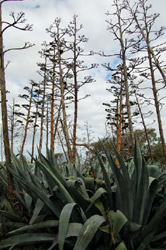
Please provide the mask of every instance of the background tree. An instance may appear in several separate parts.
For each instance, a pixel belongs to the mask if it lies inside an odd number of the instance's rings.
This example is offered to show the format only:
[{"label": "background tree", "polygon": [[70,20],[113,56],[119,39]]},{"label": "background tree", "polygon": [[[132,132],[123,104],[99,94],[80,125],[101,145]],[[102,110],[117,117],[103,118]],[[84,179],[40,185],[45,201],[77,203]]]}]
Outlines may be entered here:
[{"label": "background tree", "polygon": [[[2,115],[3,135],[5,153],[6,163],[7,168],[12,166],[11,165],[10,147],[9,143],[8,124],[7,110],[6,99],[6,92],[5,75],[4,56],[6,52],[13,50],[24,49],[32,47],[32,44],[28,43],[24,43],[26,44],[22,47],[20,48],[11,48],[4,50],[3,39],[3,35],[6,30],[10,28],[13,28],[25,31],[29,31],[32,30],[32,26],[28,24],[29,25],[25,24],[24,13],[20,13],[16,16],[14,12],[11,13],[11,17],[13,18],[13,22],[10,23],[5,21],[2,21],[2,4],[3,4],[9,1],[10,0],[4,0],[0,2],[0,78],[1,98],[1,109]],[[14,198],[14,192],[13,194],[14,188],[14,184],[10,173],[7,169],[8,185],[8,196],[10,199]],[[2,26],[3,23],[3,28]]]},{"label": "background tree", "polygon": [[27,136],[27,134],[29,123],[33,122],[33,120],[31,120],[31,110],[33,101],[34,87],[35,85],[36,87],[36,82],[35,84],[32,80],[31,83],[31,87],[26,86],[26,87],[23,88],[28,91],[28,94],[19,95],[20,98],[23,98],[29,102],[26,104],[22,104],[22,106],[27,112],[25,120],[25,125],[23,138],[21,148],[20,153],[23,154],[25,143]]},{"label": "background tree", "polygon": [[[68,155],[70,162],[72,159],[72,152],[70,142],[69,133],[67,127],[67,118],[65,100],[64,74],[63,63],[65,59],[62,58],[62,54],[67,50],[66,47],[65,34],[66,36],[66,30],[60,27],[61,23],[61,19],[56,19],[54,22],[47,31],[53,38],[53,42],[51,44],[50,42],[53,52],[53,59],[52,57],[53,63],[52,80],[51,109],[51,132],[52,150],[54,150],[53,146],[54,136],[54,112],[53,114],[54,108],[54,100],[55,84],[55,80],[58,80],[57,81],[57,86],[60,92],[60,104],[62,108],[63,122],[62,124],[65,138]],[[57,74],[57,78],[55,79],[55,74]],[[57,67],[56,69],[54,68]]]},{"label": "background tree", "polygon": [[[108,107],[104,110],[107,112],[107,118],[106,116],[107,122],[107,126],[111,126],[113,134],[113,137],[115,137],[114,142],[115,142],[117,146],[117,150],[120,154],[121,144],[121,133],[123,133],[122,130],[127,128],[128,126],[128,122],[126,122],[126,120],[127,116],[125,119],[126,113],[125,109],[124,111],[125,105],[122,103],[124,103],[125,89],[123,77],[121,71],[116,71],[113,75],[112,73],[111,79],[107,82],[112,85],[111,86],[109,89],[107,89],[109,92],[113,94],[114,98],[111,102],[111,104],[105,103],[102,104]],[[114,132],[115,130],[115,134]]]},{"label": "background tree", "polygon": [[3,144],[3,132],[1,127],[0,141],[1,149],[0,155],[1,153],[1,162],[3,162],[3,153],[4,155],[3,151],[3,147],[4,149]]},{"label": "background tree", "polygon": [[[124,146],[121,139],[124,134],[126,134],[125,145],[126,150],[126,154],[127,154],[129,158],[132,154],[132,152],[130,142],[130,137],[131,136],[127,137],[129,130],[128,114],[126,104],[126,93],[125,83],[123,75],[123,65],[121,64],[117,66],[117,69],[115,69],[115,73],[112,74],[110,79],[108,80],[108,84],[111,86],[107,89],[112,95],[112,97],[110,103],[102,103],[107,107],[105,110],[107,113],[107,123],[106,121],[107,126],[111,127],[112,134],[113,140],[115,144],[117,146],[117,150],[120,154],[121,147],[125,147]],[[136,85],[132,86],[133,79],[135,79],[135,78],[134,74],[132,77],[132,70],[128,71],[128,82],[130,85],[130,89],[129,93],[130,103],[131,112],[132,124],[134,124],[134,118],[138,116],[139,112],[137,108],[136,109],[137,104],[133,90],[133,88]],[[110,70],[110,67],[107,65],[104,66]],[[126,143],[127,140],[127,145]]]},{"label": "background tree", "polygon": [[40,131],[39,148],[40,153],[42,149],[43,138],[44,122],[45,110],[46,104],[45,106],[46,96],[47,81],[47,59],[48,53],[46,52],[47,50],[47,46],[46,42],[45,42],[41,45],[45,47],[39,52],[41,56],[41,58],[44,58],[44,63],[38,63],[38,65],[40,68],[41,69],[37,72],[42,76],[42,84],[40,84],[40,91],[41,97],[40,97],[42,101],[41,106],[40,126]]},{"label": "background tree", "polygon": [[[119,59],[122,63],[122,73],[124,81],[125,87],[126,104],[127,110],[129,128],[131,141],[131,148],[133,148],[134,144],[134,138],[132,120],[131,115],[130,100],[129,93],[128,72],[128,65],[127,61],[128,55],[127,56],[128,51],[131,47],[133,42],[132,40],[128,38],[127,33],[128,29],[132,26],[133,22],[133,19],[129,19],[124,17],[125,15],[125,11],[126,11],[124,7],[123,1],[114,0],[113,2],[114,9],[115,7],[115,11],[113,14],[108,12],[107,11],[107,16],[114,16],[114,17],[116,21],[114,21],[111,19],[107,20],[108,26],[108,30],[113,34],[115,38],[119,43],[120,47],[120,51],[118,55]],[[107,70],[109,65],[107,65],[106,64]]]},{"label": "background tree", "polygon": [[[161,85],[165,86],[166,80],[165,74],[164,72],[165,68],[165,64],[160,60],[161,54],[166,48],[163,48],[163,44],[157,44],[156,46],[156,41],[163,35],[164,27],[162,27],[157,31],[153,27],[156,21],[160,14],[150,14],[151,5],[147,5],[148,0],[140,0],[132,6],[128,0],[125,0],[124,3],[130,12],[131,16],[136,24],[138,40],[137,46],[133,46],[133,53],[144,52],[146,51],[147,55],[147,59],[149,66],[148,71],[144,71],[142,74],[145,78],[151,80],[152,88],[157,118],[160,137],[161,138],[163,154],[166,160],[166,151],[165,142],[162,123],[160,108],[161,108],[159,98],[159,89],[164,88]],[[162,77],[162,81],[158,80],[156,74],[156,68],[158,69]],[[155,46],[152,45],[155,43]]]},{"label": "background tree", "polygon": [[[83,73],[83,72],[96,67],[95,63],[87,67],[81,57],[89,56],[91,54],[85,54],[83,49],[79,46],[83,43],[87,42],[87,38],[83,35],[79,35],[80,30],[82,29],[82,25],[78,26],[77,21],[77,16],[73,16],[73,21],[69,24],[67,28],[61,28],[61,19],[56,19],[53,25],[47,30],[53,40],[50,44],[54,49],[54,56],[52,60],[55,61],[53,74],[54,78],[52,77],[54,84],[54,90],[52,91],[52,95],[56,93],[58,97],[58,89],[60,96],[60,101],[58,110],[57,115],[58,122],[61,110],[62,115],[61,124],[65,139],[66,146],[68,153],[68,157],[71,162],[74,162],[76,158],[76,141],[77,137],[76,135],[77,127],[78,107],[78,103],[80,99],[78,95],[79,90],[84,84],[93,82],[94,81],[91,76],[80,77]],[[67,119],[68,117],[67,112],[67,108],[69,104],[74,104],[73,121],[73,130],[70,137],[70,134],[68,128],[68,123]],[[53,131],[56,131],[56,125]],[[55,134],[52,133],[55,139]],[[52,105],[52,111],[54,106]],[[55,78],[54,73],[56,76]]]},{"label": "background tree", "polygon": [[[23,113],[20,112],[20,104],[15,103],[15,99],[13,99],[13,102],[11,106],[9,103],[8,108],[8,112],[9,126],[9,130],[10,148],[13,153],[14,151],[14,144],[16,141],[17,138],[17,144],[19,139],[20,141],[20,137],[23,131],[23,121],[22,119]],[[21,120],[20,118],[21,115]]]},{"label": "background tree", "polygon": [[[148,130],[147,127],[145,120],[145,116],[148,117],[152,115],[153,113],[152,111],[148,111],[145,115],[142,110],[142,105],[144,104],[139,97],[139,93],[138,95],[135,89],[135,95],[136,103],[138,107],[138,110],[141,117],[141,122],[143,126],[144,130],[147,143],[148,151],[149,155],[151,160],[153,161],[153,157],[150,143]],[[144,100],[148,102],[148,105],[150,105],[150,104],[149,100]],[[142,98],[142,95],[141,96]],[[138,138],[138,135],[137,136]]]},{"label": "background tree", "polygon": [[39,109],[42,103],[42,101],[40,97],[41,90],[40,87],[42,85],[36,83],[35,86],[35,88],[33,92],[33,101],[32,99],[33,105],[35,110],[33,112],[32,110],[32,115],[30,117],[31,121],[33,121],[33,127],[32,144],[32,148],[31,159],[31,163],[33,163],[34,154],[35,146],[35,140],[37,128],[38,127],[40,126],[37,124],[38,120],[38,117],[42,116],[41,115],[39,111],[41,109]]},{"label": "background tree", "polygon": [[[72,61],[69,66],[70,68],[71,66],[73,77],[73,87],[74,117],[72,139],[73,150],[72,151],[73,156],[72,157],[73,162],[75,162],[76,158],[76,150],[77,130],[78,111],[78,107],[79,99],[78,93],[81,87],[86,84],[94,82],[93,78],[90,76],[85,76],[81,81],[79,74],[85,71],[96,68],[98,64],[91,64],[89,67],[85,65],[83,60],[82,59],[83,56],[90,56],[90,54],[86,55],[84,52],[84,50],[80,47],[82,43],[87,43],[88,39],[83,35],[78,35],[80,34],[80,30],[82,30],[82,25],[78,25],[77,21],[77,17],[78,16],[74,15],[73,20],[68,27],[70,31],[69,34],[73,39],[73,41],[70,45],[71,51],[72,49],[73,57]],[[86,95],[85,98],[87,97]]]}]

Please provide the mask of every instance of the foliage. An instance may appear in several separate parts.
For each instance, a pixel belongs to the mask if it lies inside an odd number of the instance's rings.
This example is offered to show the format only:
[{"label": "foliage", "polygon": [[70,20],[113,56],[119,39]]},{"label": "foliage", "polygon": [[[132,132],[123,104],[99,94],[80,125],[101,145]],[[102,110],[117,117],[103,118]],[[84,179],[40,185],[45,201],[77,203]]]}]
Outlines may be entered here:
[{"label": "foliage", "polygon": [[[142,153],[144,157],[149,164],[154,164],[160,166],[162,169],[164,166],[165,162],[162,151],[162,147],[160,138],[157,137],[156,129],[152,128],[147,129],[151,150],[152,151],[153,161],[150,159],[150,155],[149,155],[147,143],[144,130],[142,129],[138,129],[134,131],[137,136]],[[121,149],[121,156],[122,156],[124,160],[128,160],[132,157],[128,154],[128,149],[126,152],[127,146],[126,147],[127,141],[127,139],[126,138],[130,135],[126,134],[123,136],[122,134],[121,142],[122,140]],[[114,138],[104,138],[101,140],[104,145],[105,148],[113,154],[114,154],[113,150],[112,149],[111,140],[113,141],[116,146],[116,140],[115,142]],[[102,145],[99,140],[91,144],[91,147],[94,152],[97,150],[100,152],[102,152]]]},{"label": "foliage", "polygon": [[[113,146],[113,149],[119,162],[119,168],[116,166],[115,161],[111,154],[106,150],[105,146],[101,143],[107,161],[104,163],[100,153],[98,153],[98,160],[95,158],[92,167],[94,171],[93,177],[77,162],[73,165],[58,165],[54,154],[48,150],[48,160],[39,151],[39,159],[35,159],[35,169],[31,169],[23,155],[20,162],[13,154],[12,158],[13,166],[11,170],[13,176],[16,189],[16,196],[20,204],[19,209],[12,208],[7,200],[4,191],[3,202],[1,202],[0,219],[0,230],[1,236],[0,249],[12,249],[17,246],[21,249],[28,249],[28,247],[35,249],[72,249],[76,250],[85,249],[127,249],[136,250],[147,249],[147,247],[164,249],[165,245],[166,231],[164,220],[166,216],[165,186],[165,176],[155,166],[147,167],[145,162],[141,155],[137,140],[136,141],[134,159],[132,163],[126,165]],[[5,175],[3,177],[5,181]]]}]

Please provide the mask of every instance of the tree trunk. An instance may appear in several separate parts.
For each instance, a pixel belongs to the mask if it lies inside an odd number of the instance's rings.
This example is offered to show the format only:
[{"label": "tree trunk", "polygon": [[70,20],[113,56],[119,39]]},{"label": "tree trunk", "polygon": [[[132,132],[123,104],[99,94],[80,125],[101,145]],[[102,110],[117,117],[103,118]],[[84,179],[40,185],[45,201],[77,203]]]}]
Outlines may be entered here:
[{"label": "tree trunk", "polygon": [[157,93],[155,78],[153,65],[152,60],[152,56],[150,44],[149,37],[148,23],[147,22],[146,11],[144,7],[144,19],[146,31],[146,40],[145,40],[147,44],[148,56],[149,64],[150,68],[151,78],[153,92],[155,105],[157,117],[158,122],[159,132],[161,140],[162,145],[163,155],[166,162],[166,154],[165,141],[163,131],[161,118],[160,111],[159,103]]},{"label": "tree trunk", "polygon": [[[48,103],[49,99],[47,99],[47,103],[46,116],[46,153],[48,148],[49,133],[49,107]],[[48,155],[45,156],[48,158]]]},{"label": "tree trunk", "polygon": [[12,176],[9,171],[8,169],[11,167],[12,167],[10,149],[9,139],[8,128],[8,120],[7,113],[6,94],[5,73],[4,64],[3,42],[2,27],[2,17],[1,2],[0,4],[0,79],[1,97],[1,105],[2,119],[3,133],[3,137],[5,154],[7,171],[8,187],[8,195],[9,199],[11,199],[15,198],[14,191],[15,190],[13,181]]},{"label": "tree trunk", "polygon": [[10,149],[11,147],[11,152],[13,152],[14,137],[14,124],[15,126],[14,121],[15,119],[14,118],[15,114],[14,113],[15,109],[14,111],[15,106],[14,108],[15,102],[13,98],[12,114],[11,121],[11,144]]},{"label": "tree trunk", "polygon": [[121,15],[119,9],[118,3],[116,0],[116,5],[118,17],[118,21],[120,37],[120,41],[122,57],[122,62],[123,68],[122,70],[124,78],[125,86],[126,101],[127,111],[129,126],[130,135],[131,139],[131,149],[133,152],[134,146],[134,136],[132,123],[131,112],[129,98],[129,91],[128,78],[127,73],[126,56],[126,51],[123,39],[123,34],[121,20]]},{"label": "tree trunk", "polygon": [[[122,108],[123,110],[122,101],[122,84],[121,82],[120,95],[120,103],[119,116],[119,120],[117,130],[117,150],[120,155],[121,147],[121,137],[122,121]],[[119,162],[116,158],[116,162],[117,166],[119,166]]]},{"label": "tree trunk", "polygon": [[58,109],[58,114],[57,114],[55,126],[54,131],[54,138],[56,136],[58,129],[58,124],[60,119],[61,111],[61,102]]},{"label": "tree trunk", "polygon": [[140,106],[138,98],[136,92],[135,93],[136,100],[138,107],[141,117],[142,123],[144,128],[146,140],[148,144],[148,149],[151,161],[152,159],[153,161],[153,157],[150,144],[148,133],[144,118],[141,108],[141,106]]},{"label": "tree trunk", "polygon": [[63,141],[62,140],[61,136],[58,130],[57,131],[58,137],[63,151],[66,161],[68,161],[68,156],[65,150]]},{"label": "tree trunk", "polygon": [[29,106],[27,115],[25,127],[24,131],[24,135],[21,148],[21,154],[23,154],[25,143],[27,136],[27,134],[29,122],[30,115],[32,103],[33,89],[33,83],[32,86],[30,96]]},{"label": "tree trunk", "polygon": [[62,110],[63,120],[63,127],[64,135],[66,143],[68,154],[69,161],[72,162],[72,152],[70,143],[69,138],[69,134],[67,125],[67,121],[66,110],[64,96],[64,89],[63,76],[61,64],[61,59],[60,48],[60,44],[59,35],[58,37],[57,45],[58,47],[58,61],[59,69],[60,83],[61,99]]},{"label": "tree trunk", "polygon": [[76,159],[76,138],[77,126],[78,110],[78,94],[77,77],[77,64],[76,47],[76,19],[75,17],[74,28],[74,66],[73,70],[74,76],[74,117],[73,134],[73,149],[72,162],[74,163]]},{"label": "tree trunk", "polygon": [[34,151],[35,140],[36,130],[37,121],[38,111],[38,105],[36,102],[36,107],[35,118],[33,130],[32,146],[32,152],[31,163],[33,163]]},{"label": "tree trunk", "polygon": [[43,136],[43,132],[44,120],[44,116],[45,102],[46,86],[46,64],[47,66],[46,57],[45,59],[45,70],[44,75],[43,86],[43,90],[42,105],[41,117],[40,128],[40,133],[39,146],[39,150],[41,153],[42,148]]},{"label": "tree trunk", "polygon": [[165,141],[163,131],[161,118],[159,104],[157,93],[156,85],[155,80],[154,71],[152,61],[151,54],[149,50],[148,51],[148,56],[150,68],[151,76],[152,86],[154,98],[155,105],[157,117],[159,130],[160,138],[161,139],[163,155],[166,161],[166,154]]},{"label": "tree trunk", "polygon": [[54,153],[55,141],[54,126],[55,121],[54,116],[54,98],[55,92],[54,94],[55,90],[55,52],[54,50],[53,64],[53,68],[52,83],[52,87],[51,102],[51,148],[53,153]]},{"label": "tree trunk", "polygon": [[4,149],[3,142],[3,129],[1,125],[1,144],[0,142],[1,148],[1,162],[3,162],[3,147]]}]

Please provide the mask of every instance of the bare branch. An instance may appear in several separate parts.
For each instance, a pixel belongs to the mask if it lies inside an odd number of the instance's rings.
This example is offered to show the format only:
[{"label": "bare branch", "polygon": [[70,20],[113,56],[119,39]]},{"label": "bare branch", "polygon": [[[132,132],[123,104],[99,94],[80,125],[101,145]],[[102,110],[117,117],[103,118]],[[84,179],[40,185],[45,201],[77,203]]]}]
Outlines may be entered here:
[{"label": "bare branch", "polygon": [[6,69],[10,63],[12,61],[8,61],[5,67],[5,71]]},{"label": "bare branch", "polygon": [[76,146],[82,146],[86,148],[92,153],[96,153],[96,151],[91,148],[90,147],[88,144],[84,143],[76,143]]},{"label": "bare branch", "polygon": [[28,42],[26,42],[23,47],[17,48],[12,48],[8,49],[3,52],[5,54],[7,52],[15,50],[21,50],[30,48],[34,46],[36,44],[32,44]]},{"label": "bare branch", "polygon": [[16,1],[14,2],[22,1],[24,0],[2,0],[0,4],[1,4],[5,2]]},{"label": "bare branch", "polygon": [[[8,25],[2,30],[1,34],[4,33],[5,29],[6,31],[7,29],[12,27],[23,31],[32,31],[32,25],[28,24],[26,24],[25,23],[26,21],[25,17],[24,19],[25,13],[23,12],[21,12],[17,14],[17,15],[16,17],[14,12],[11,12],[10,16],[13,18],[13,22],[12,23],[4,21],[1,23]],[[20,26],[17,26],[21,24],[24,24],[26,25],[23,27],[18,27]]]}]

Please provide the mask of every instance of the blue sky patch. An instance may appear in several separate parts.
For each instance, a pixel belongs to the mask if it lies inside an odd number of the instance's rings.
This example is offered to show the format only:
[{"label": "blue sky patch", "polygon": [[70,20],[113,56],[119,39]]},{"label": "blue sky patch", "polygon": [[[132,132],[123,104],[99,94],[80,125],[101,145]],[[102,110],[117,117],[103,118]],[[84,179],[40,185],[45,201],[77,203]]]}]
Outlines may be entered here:
[{"label": "blue sky patch", "polygon": [[107,81],[110,80],[112,73],[111,71],[110,73],[109,73],[106,75],[106,79]]},{"label": "blue sky patch", "polygon": [[38,3],[35,7],[36,9],[40,8],[40,5]]}]

